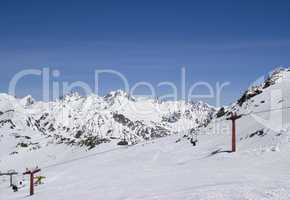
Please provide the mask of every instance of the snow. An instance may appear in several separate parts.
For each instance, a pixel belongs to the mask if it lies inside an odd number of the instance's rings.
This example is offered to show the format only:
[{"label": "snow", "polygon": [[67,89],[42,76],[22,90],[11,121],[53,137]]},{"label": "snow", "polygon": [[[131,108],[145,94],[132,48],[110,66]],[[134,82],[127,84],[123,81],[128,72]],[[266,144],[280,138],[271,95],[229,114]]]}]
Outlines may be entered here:
[{"label": "snow", "polygon": [[[104,144],[89,152],[63,146],[49,146],[40,150],[25,154],[20,156],[16,155],[13,159],[4,159],[7,161],[1,164],[3,169],[15,168],[23,171],[23,166],[33,167],[37,165],[43,168],[41,174],[46,176],[45,184],[36,187],[36,194],[31,199],[113,199],[289,199],[290,195],[289,146],[281,152],[271,152],[256,154],[248,154],[244,152],[232,154],[223,153],[211,156],[209,147],[215,147],[215,139],[210,136],[201,136],[199,147],[192,147],[185,138],[178,143],[174,143],[180,136],[169,136],[147,144],[141,144],[134,146],[117,148],[109,144]],[[26,186],[14,194],[5,181],[0,184],[0,199],[19,199],[26,198],[28,193],[28,184],[26,180]],[[61,163],[55,165],[52,163]]]},{"label": "snow", "polygon": [[[139,118],[153,127],[155,123],[161,123],[163,117],[179,118],[174,113],[182,112],[185,102],[163,102],[157,105],[154,100],[146,99],[132,99],[120,91],[114,92],[109,96],[118,98],[111,99],[108,104],[104,103],[103,98],[94,96],[85,98],[74,95],[58,102],[51,102],[50,106],[41,102],[35,102],[27,108],[18,105],[16,100],[3,94],[7,101],[1,110],[16,108],[17,112],[11,118],[17,127],[26,127],[21,130],[5,128],[0,129],[0,170],[4,172],[10,169],[14,169],[21,173],[26,167],[31,168],[38,166],[42,169],[40,174],[46,177],[43,184],[36,187],[34,196],[29,197],[28,177],[19,175],[15,178],[15,183],[25,178],[25,186],[15,193],[9,187],[8,177],[0,177],[0,199],[7,200],[26,199],[24,198],[45,200],[52,199],[61,200],[66,199],[75,200],[102,199],[113,200],[117,199],[164,200],[172,199],[177,200],[218,200],[222,199],[231,200],[239,199],[252,200],[286,200],[290,199],[290,128],[289,114],[290,100],[290,73],[287,69],[274,73],[273,84],[268,87],[264,87],[263,83],[254,88],[263,92],[247,100],[240,107],[237,102],[227,107],[226,111],[233,111],[243,115],[237,122],[237,152],[231,153],[231,122],[226,120],[227,114],[218,118],[214,118],[206,127],[200,127],[190,134],[189,130],[193,127],[197,128],[190,118],[182,117],[172,124],[168,122],[167,127],[178,132],[165,137],[139,141],[138,145],[118,146],[116,140],[99,145],[90,150],[76,145],[57,144],[53,138],[39,133],[38,129],[33,130],[20,124],[29,116],[34,116],[52,109],[50,119],[62,124],[67,123],[70,127],[72,122],[69,118],[63,117],[68,115],[86,117],[85,111],[90,118],[84,122],[92,122],[88,126],[95,131],[105,131],[97,127],[99,116],[104,116],[104,112],[112,124],[110,112],[114,110],[112,106],[125,104],[119,112],[131,119]],[[128,104],[143,106],[149,111],[154,109],[155,104],[162,110],[150,118],[140,115],[135,116]],[[27,150],[14,145],[21,141],[38,142],[39,148]],[[189,105],[195,116],[205,116],[208,110],[203,104],[198,110],[198,104]],[[198,139],[197,145],[193,147],[189,141],[191,137]],[[181,126],[191,123],[188,127],[183,130],[176,128],[180,122]],[[63,108],[69,101],[72,109]],[[63,132],[67,137],[71,136],[71,132]],[[0,118],[7,119],[7,115],[3,114]],[[98,110],[107,107],[103,113]],[[9,155],[17,149],[17,154]],[[16,133],[22,137],[15,138]],[[249,89],[249,93],[256,92]],[[99,114],[92,114],[97,110]],[[28,135],[31,139],[23,137]],[[79,113],[84,109],[85,113]],[[263,112],[268,110],[272,112]]]}]

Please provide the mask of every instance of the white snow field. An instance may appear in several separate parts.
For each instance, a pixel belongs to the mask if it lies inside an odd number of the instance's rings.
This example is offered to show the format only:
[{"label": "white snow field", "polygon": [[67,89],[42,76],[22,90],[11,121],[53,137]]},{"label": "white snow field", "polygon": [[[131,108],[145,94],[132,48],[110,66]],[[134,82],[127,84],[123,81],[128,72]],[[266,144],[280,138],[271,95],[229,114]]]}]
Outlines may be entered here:
[{"label": "white snow field", "polygon": [[[158,140],[153,143],[125,148],[105,147],[106,143],[89,152],[83,152],[62,146],[50,146],[33,153],[28,153],[5,162],[2,167],[7,169],[14,168],[22,172],[25,167],[33,167],[37,164],[42,170],[41,175],[46,176],[45,184],[36,187],[36,194],[28,198],[29,190],[27,180],[24,187],[14,194],[8,186],[8,179],[0,184],[0,200],[21,199],[38,199],[45,200],[53,199],[57,200],[70,199],[80,200],[101,199],[217,199],[290,199],[290,171],[289,146],[284,146],[278,151],[240,151],[231,154],[223,153],[210,156],[210,152],[214,150],[219,145],[213,137],[201,137],[199,145],[194,148],[185,140],[175,144],[177,136],[170,136]],[[229,139],[224,136],[224,143],[229,143]]]},{"label": "white snow field", "polygon": [[[38,142],[39,148],[28,150],[19,147],[15,148],[15,137],[10,136],[17,130],[7,128],[3,130],[0,140],[0,171],[5,172],[10,169],[14,169],[19,172],[24,172],[26,168],[32,168],[36,166],[42,169],[40,174],[46,177],[43,184],[35,187],[35,196],[29,196],[29,184],[27,176],[17,175],[14,180],[15,184],[24,178],[24,187],[20,188],[18,192],[13,192],[9,185],[9,177],[0,177],[0,200],[32,199],[39,200],[94,200],[98,199],[115,200],[211,200],[290,200],[290,116],[289,112],[290,102],[290,74],[289,69],[282,69],[273,74],[268,85],[269,81],[248,90],[244,98],[224,109],[225,113],[213,118],[209,124],[196,128],[192,131],[181,131],[175,134],[170,134],[164,137],[141,141],[135,145],[123,146],[116,145],[117,140],[98,145],[92,149],[63,143],[57,143],[51,138],[47,138],[36,131],[23,130],[16,133],[32,137],[31,142]],[[237,122],[237,152],[229,152],[231,148],[231,122],[226,119],[231,110],[243,115]],[[198,139],[197,145],[193,146],[189,141],[190,138]],[[16,119],[21,120],[21,116]],[[15,154],[11,153],[17,150]]]}]

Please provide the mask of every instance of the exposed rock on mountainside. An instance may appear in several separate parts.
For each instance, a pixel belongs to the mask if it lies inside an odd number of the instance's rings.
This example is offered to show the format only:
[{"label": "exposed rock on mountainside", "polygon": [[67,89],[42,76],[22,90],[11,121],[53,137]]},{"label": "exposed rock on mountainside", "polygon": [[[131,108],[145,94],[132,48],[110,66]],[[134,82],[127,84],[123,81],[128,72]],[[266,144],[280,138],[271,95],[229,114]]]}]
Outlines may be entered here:
[{"label": "exposed rock on mountainside", "polygon": [[[105,142],[109,142],[113,140],[124,141],[129,144],[134,144],[144,140],[161,137],[176,133],[178,131],[186,131],[206,123],[211,119],[215,109],[202,102],[192,103],[187,103],[183,101],[171,102],[159,102],[152,99],[136,98],[120,90],[111,92],[104,97],[93,95],[83,97],[76,93],[69,94],[54,102],[37,102],[30,96],[20,99],[4,94],[0,94],[0,131],[9,134],[16,133],[20,136],[15,143],[15,149],[24,148],[34,143],[35,138],[44,138],[42,146],[48,143],[64,143],[70,145],[78,145],[93,148],[97,145]],[[21,140],[21,135],[30,132],[29,138],[25,142]]]}]

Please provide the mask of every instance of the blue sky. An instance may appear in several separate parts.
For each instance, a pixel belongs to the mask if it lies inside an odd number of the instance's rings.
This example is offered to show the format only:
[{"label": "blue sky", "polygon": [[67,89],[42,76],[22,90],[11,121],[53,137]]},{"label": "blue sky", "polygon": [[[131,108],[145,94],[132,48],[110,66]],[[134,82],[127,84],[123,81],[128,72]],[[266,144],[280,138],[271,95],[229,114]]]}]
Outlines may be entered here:
[{"label": "blue sky", "polygon": [[[71,82],[81,80],[93,86],[93,74],[95,69],[111,69],[116,70],[124,74],[131,85],[139,81],[147,81],[157,88],[157,84],[162,81],[170,81],[180,87],[180,70],[182,66],[186,67],[187,88],[197,81],[207,81],[212,84],[228,81],[232,84],[225,89],[222,98],[222,103],[227,104],[235,100],[248,85],[277,66],[290,66],[290,1],[284,1],[188,1],[61,1],[31,1],[0,1],[0,92],[7,92],[9,82],[13,75],[21,70],[30,68],[39,69],[46,67],[60,70],[62,76],[52,81],[66,81]],[[30,94],[41,100],[41,84],[40,79],[32,76],[22,79],[17,90],[18,97]],[[121,87],[120,80],[115,77],[104,76],[100,82],[101,95]],[[141,94],[147,94],[149,89],[139,88],[137,92]],[[169,91],[165,89],[159,89],[157,94],[161,95]]]}]

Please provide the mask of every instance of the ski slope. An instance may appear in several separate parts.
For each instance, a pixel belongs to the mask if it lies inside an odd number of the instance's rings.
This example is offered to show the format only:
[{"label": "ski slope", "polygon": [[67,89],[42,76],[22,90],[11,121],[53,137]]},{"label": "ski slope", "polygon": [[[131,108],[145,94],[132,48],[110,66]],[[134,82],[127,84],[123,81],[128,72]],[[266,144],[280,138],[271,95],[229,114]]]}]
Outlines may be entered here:
[{"label": "ski slope", "polygon": [[[84,147],[55,143],[44,137],[33,137],[40,134],[25,130],[22,134],[32,137],[32,141],[38,141],[41,147],[31,151],[20,151],[16,154],[9,154],[15,147],[15,138],[2,136],[0,150],[0,169],[4,172],[12,168],[22,173],[26,168],[32,168],[36,166],[42,169],[40,174],[46,177],[43,184],[36,187],[36,195],[29,197],[28,177],[20,175],[15,178],[15,184],[24,179],[24,187],[15,193],[9,187],[8,177],[0,177],[0,199],[7,200],[25,199],[40,200],[89,200],[102,199],[113,200],[117,199],[124,200],[166,200],[222,200],[286,200],[290,199],[290,118],[289,114],[290,102],[290,72],[287,68],[271,76],[271,85],[266,87],[264,83],[254,88],[250,88],[245,94],[257,93],[239,104],[239,100],[225,108],[225,114],[214,118],[207,126],[198,128],[194,132],[188,131],[181,131],[176,134],[127,146],[116,146],[117,140],[99,145],[90,150]],[[237,152],[231,153],[231,122],[226,120],[231,111],[243,116],[237,122]],[[192,138],[198,139],[197,145],[193,146],[189,141]],[[10,130],[7,134],[13,134],[14,130]]]},{"label": "ski slope", "polygon": [[[289,146],[282,149],[278,152],[271,151],[266,153],[250,154],[244,151],[230,154],[226,153],[211,155],[211,150],[214,150],[216,138],[201,135],[198,147],[191,146],[185,138],[176,143],[179,136],[171,136],[146,144],[141,144],[134,146],[117,148],[108,144],[102,145],[89,152],[71,149],[61,145],[56,147],[50,146],[14,159],[4,163],[5,169],[14,168],[24,171],[22,166],[32,167],[36,165],[42,168],[41,175],[46,176],[45,184],[36,187],[36,194],[28,199],[39,199],[44,200],[53,199],[57,200],[70,199],[80,200],[101,199],[209,199],[290,199],[290,171]],[[19,199],[26,199],[28,194],[28,183],[26,179],[26,186],[15,194],[8,186],[8,182],[0,179],[0,199],[10,200]]]}]

